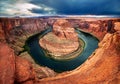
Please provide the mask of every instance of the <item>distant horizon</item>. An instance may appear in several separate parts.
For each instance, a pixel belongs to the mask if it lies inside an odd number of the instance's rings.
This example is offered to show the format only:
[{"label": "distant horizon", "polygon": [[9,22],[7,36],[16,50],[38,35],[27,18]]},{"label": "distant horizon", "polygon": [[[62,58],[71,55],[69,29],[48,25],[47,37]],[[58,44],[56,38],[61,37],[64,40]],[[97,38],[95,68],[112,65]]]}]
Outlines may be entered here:
[{"label": "distant horizon", "polygon": [[0,16],[1,19],[2,17],[5,18],[5,17],[8,18],[13,18],[11,17],[15,18],[28,17],[92,17],[90,18],[95,17],[98,18],[96,17],[100,18],[103,18],[112,17],[110,18],[114,17],[112,18],[116,17],[120,18],[120,15],[38,15],[34,16]]}]

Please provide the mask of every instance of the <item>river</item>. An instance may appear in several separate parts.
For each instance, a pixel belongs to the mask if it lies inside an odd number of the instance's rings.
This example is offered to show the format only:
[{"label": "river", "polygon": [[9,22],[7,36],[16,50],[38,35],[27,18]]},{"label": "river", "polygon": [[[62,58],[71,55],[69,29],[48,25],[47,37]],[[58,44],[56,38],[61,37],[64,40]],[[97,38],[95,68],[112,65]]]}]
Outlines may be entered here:
[{"label": "river", "polygon": [[88,33],[83,32],[79,30],[76,30],[76,31],[78,34],[79,38],[80,38],[85,42],[85,46],[83,52],[76,57],[70,60],[55,60],[50,58],[50,57],[44,55],[46,55],[44,51],[39,45],[39,39],[40,35],[41,37],[52,30],[50,27],[49,29],[47,29],[41,32],[40,33],[30,37],[26,42],[26,43],[30,50],[28,51],[32,57],[36,62],[38,64],[43,65],[41,66],[46,66],[56,71],[57,72],[69,71],[74,69],[81,65],[81,64],[85,62],[85,61],[94,51],[98,46],[98,42],[99,42],[97,38]]}]

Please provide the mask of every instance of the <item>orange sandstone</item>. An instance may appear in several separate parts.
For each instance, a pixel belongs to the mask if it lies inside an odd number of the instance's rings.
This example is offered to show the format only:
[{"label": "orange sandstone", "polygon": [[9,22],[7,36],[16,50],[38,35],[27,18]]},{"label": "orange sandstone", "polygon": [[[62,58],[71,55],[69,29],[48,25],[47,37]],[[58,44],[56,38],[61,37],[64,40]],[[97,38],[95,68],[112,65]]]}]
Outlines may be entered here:
[{"label": "orange sandstone", "polygon": [[68,21],[63,19],[64,20],[58,20],[54,23],[53,27],[53,31],[51,32],[50,32],[41,38],[39,42],[40,46],[49,52],[51,55],[58,56],[66,55],[71,53],[78,49],[79,45],[77,33],[75,31],[73,27],[72,29]]}]

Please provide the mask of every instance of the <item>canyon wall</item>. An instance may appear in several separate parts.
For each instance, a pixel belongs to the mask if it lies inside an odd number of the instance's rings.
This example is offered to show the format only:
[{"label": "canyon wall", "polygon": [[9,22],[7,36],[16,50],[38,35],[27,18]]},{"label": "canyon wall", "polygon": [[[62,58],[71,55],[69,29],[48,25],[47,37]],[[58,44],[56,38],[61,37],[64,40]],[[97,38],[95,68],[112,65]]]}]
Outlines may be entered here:
[{"label": "canyon wall", "polygon": [[26,39],[27,39],[31,36],[35,34],[40,33],[41,31],[46,29],[52,27],[54,22],[58,19],[67,19],[74,28],[78,28],[82,30],[83,31],[88,32],[94,35],[100,40],[102,40],[104,36],[107,32],[111,33],[115,32],[114,28],[114,24],[115,22],[119,22],[120,20],[120,18],[103,18],[105,19],[98,18],[100,19],[92,18],[82,18],[78,19],[64,18],[0,18],[0,29],[2,29],[1,35],[5,35],[0,37],[6,39],[7,42],[12,49],[14,49],[16,54],[18,55],[21,52],[19,51],[23,51],[23,47],[25,43]]},{"label": "canyon wall", "polygon": [[26,40],[32,35],[36,34],[49,27],[50,25],[51,27],[52,21],[48,19],[38,18],[0,18],[0,26],[3,31],[4,32],[0,32],[4,34],[5,35],[0,37],[2,38],[4,37],[7,42],[12,49],[14,49],[16,54],[18,55],[21,50],[22,52],[23,48],[22,48],[24,45]]},{"label": "canyon wall", "polygon": [[[88,60],[79,67],[76,69],[68,72],[64,72],[57,75],[51,70],[47,68],[43,67],[41,68],[40,66],[36,68],[33,67],[38,65],[34,64],[31,63],[33,63],[28,53],[20,54],[21,51],[25,49],[23,47],[25,43],[25,42],[29,37],[42,31],[50,27],[52,27],[53,23],[57,20],[54,18],[0,18],[0,83],[3,84],[11,84],[15,83],[24,84],[69,84],[73,83],[76,84],[108,84],[119,84],[120,80],[120,52],[120,18],[110,18],[98,19],[94,18],[93,20],[89,18],[76,19],[64,18],[56,18],[59,19],[66,19],[71,23],[74,28],[78,28],[82,30],[83,31],[88,32],[96,36],[100,41],[99,46],[88,59]],[[17,56],[15,55],[19,55],[19,57]],[[27,58],[25,57],[28,56]]]}]

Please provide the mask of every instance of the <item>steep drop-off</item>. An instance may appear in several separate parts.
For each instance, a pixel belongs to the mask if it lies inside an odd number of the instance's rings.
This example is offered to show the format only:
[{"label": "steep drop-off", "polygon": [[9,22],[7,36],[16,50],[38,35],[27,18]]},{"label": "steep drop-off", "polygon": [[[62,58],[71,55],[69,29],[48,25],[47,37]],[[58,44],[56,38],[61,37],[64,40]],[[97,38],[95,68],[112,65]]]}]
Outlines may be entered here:
[{"label": "steep drop-off", "polygon": [[[79,84],[83,83],[88,84],[107,84],[105,83],[112,84],[119,84],[120,80],[120,51],[120,22],[120,18],[114,18],[94,19],[87,18],[77,19],[73,19],[67,18],[67,20],[71,23],[73,27],[81,29],[94,35],[100,39],[99,48],[95,50],[92,55],[88,58],[88,60],[79,67],[76,69],[68,72],[64,72],[59,74],[54,73],[54,72],[47,68],[36,65],[34,61],[27,52],[21,53],[20,52],[24,50],[23,46],[24,46],[26,39],[32,35],[38,33],[43,30],[52,26],[56,19],[50,18],[45,19],[37,18],[0,18],[0,83],[2,84],[6,84],[8,83],[13,84],[13,82],[23,84],[67,84],[72,84],[70,83]],[[20,56],[22,57],[15,57],[16,54]],[[14,53],[13,51],[12,49],[14,49]]]}]

